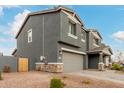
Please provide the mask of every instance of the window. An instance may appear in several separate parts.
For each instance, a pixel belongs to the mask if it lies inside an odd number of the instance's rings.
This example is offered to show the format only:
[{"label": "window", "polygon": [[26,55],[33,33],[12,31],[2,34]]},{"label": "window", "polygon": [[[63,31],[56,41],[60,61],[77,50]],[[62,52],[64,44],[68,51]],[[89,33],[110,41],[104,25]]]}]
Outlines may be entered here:
[{"label": "window", "polygon": [[28,43],[32,42],[32,30],[31,28],[28,32]]},{"label": "window", "polygon": [[69,22],[69,33],[75,36],[76,36],[76,24]]},{"label": "window", "polygon": [[85,42],[85,37],[83,32],[81,32],[81,41],[84,42]]},{"label": "window", "polygon": [[94,38],[94,44],[99,45],[99,40],[96,38]]}]

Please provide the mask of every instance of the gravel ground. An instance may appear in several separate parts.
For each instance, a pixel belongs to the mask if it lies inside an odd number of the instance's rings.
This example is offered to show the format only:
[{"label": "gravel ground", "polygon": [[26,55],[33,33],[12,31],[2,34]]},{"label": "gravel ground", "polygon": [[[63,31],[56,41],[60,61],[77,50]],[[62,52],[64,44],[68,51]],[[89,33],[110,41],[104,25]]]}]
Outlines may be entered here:
[{"label": "gravel ground", "polygon": [[72,74],[56,74],[44,72],[40,72],[33,71],[29,72],[25,72],[21,73],[17,72],[18,73],[3,73],[3,80],[0,81],[0,87],[3,88],[47,88],[49,87],[50,79],[55,76],[61,78],[64,83],[66,88],[94,88],[100,87],[101,88],[119,88],[124,87],[124,84],[117,83],[105,80],[101,80],[85,76],[83,76]]},{"label": "gravel ground", "polygon": [[84,76],[86,76],[98,79],[107,80],[116,82],[124,84],[124,72],[112,70],[101,71],[95,70],[81,70],[83,71],[74,72],[73,74]]}]

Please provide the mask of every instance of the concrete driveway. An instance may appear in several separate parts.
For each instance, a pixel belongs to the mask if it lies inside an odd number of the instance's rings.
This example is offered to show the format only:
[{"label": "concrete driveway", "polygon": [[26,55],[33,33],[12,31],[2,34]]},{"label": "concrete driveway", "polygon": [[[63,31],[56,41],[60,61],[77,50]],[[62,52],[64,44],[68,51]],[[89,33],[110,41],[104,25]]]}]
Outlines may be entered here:
[{"label": "concrete driveway", "polygon": [[107,80],[108,80],[119,83],[123,83],[124,85],[124,72],[117,71],[113,70],[107,70],[103,71],[93,70],[81,70],[83,71],[74,72],[70,74],[75,74],[83,76],[86,76],[98,79]]}]

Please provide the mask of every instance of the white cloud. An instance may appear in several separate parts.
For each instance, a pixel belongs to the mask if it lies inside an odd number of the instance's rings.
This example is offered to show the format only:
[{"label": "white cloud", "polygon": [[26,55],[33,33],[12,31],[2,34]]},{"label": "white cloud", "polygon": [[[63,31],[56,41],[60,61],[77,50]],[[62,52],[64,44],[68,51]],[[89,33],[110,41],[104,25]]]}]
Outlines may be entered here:
[{"label": "white cloud", "polygon": [[116,51],[115,50],[114,55],[112,55],[113,62],[119,62],[119,60],[122,62],[124,62],[124,51]]},{"label": "white cloud", "polygon": [[4,15],[3,14],[3,7],[0,7],[0,16]]},{"label": "white cloud", "polygon": [[10,31],[9,31],[12,35],[16,35],[16,34],[18,31],[24,20],[28,13],[30,13],[30,11],[29,10],[25,10],[21,13],[19,13],[14,17],[14,21],[11,23],[9,23],[10,29]]},{"label": "white cloud", "polygon": [[5,42],[15,42],[15,39],[13,38],[0,38],[0,43]]},{"label": "white cloud", "polygon": [[[0,43],[2,46],[0,46],[0,52],[3,52],[4,55],[11,55],[11,54],[15,48],[16,44],[15,42],[17,41],[14,39],[14,35],[16,34],[24,20],[28,13],[30,13],[30,11],[28,10],[24,10],[23,12],[19,13],[16,15],[15,15],[14,19],[10,24],[9,22],[7,26],[4,26],[0,25],[1,30],[0,28],[0,34],[2,34],[6,36],[4,37],[0,37]],[[3,46],[2,44],[3,43],[8,43],[7,46]],[[11,43],[10,45],[8,44]],[[12,45],[14,46],[11,46]]]},{"label": "white cloud", "polygon": [[112,37],[116,40],[120,41],[124,41],[124,31],[119,31],[117,32],[112,34]]},{"label": "white cloud", "polygon": [[10,9],[11,8],[19,8],[21,6],[15,5],[5,5],[2,7]]},{"label": "white cloud", "polygon": [[0,16],[4,15],[4,13],[3,9],[6,8],[10,9],[11,8],[15,8],[15,7],[19,8],[19,6],[13,5],[8,5],[4,6],[0,5]]}]

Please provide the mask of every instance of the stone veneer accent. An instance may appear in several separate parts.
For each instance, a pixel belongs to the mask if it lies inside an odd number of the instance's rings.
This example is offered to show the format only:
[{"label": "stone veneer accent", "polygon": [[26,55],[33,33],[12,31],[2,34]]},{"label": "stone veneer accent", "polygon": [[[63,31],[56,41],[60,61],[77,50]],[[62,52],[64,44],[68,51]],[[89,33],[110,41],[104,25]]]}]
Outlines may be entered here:
[{"label": "stone veneer accent", "polygon": [[46,65],[43,63],[36,63],[36,70],[39,71],[53,72],[63,72],[63,63],[49,63]]},{"label": "stone veneer accent", "polygon": [[98,63],[98,70],[100,71],[104,71],[105,70],[104,65],[104,63],[100,62],[102,63]]},{"label": "stone veneer accent", "polygon": [[109,64],[108,68],[111,69],[112,67],[112,63],[109,63]]}]

